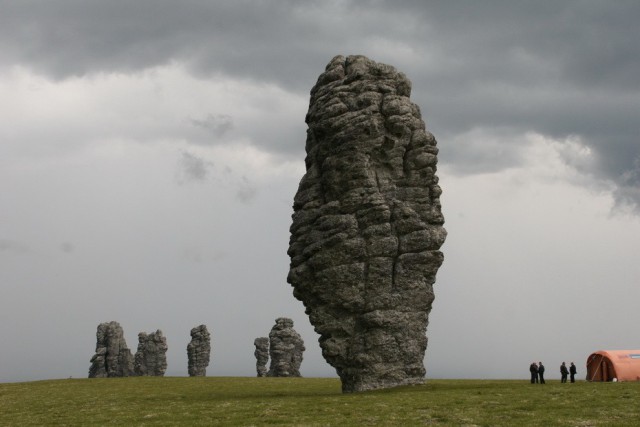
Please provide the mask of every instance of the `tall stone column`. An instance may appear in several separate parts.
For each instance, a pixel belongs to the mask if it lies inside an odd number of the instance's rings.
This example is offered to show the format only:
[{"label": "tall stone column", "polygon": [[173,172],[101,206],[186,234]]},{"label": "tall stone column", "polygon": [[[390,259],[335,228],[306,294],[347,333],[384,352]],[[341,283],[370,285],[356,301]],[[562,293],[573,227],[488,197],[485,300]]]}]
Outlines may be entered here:
[{"label": "tall stone column", "polygon": [[150,333],[140,332],[138,336],[139,341],[137,351],[134,358],[134,370],[136,375],[141,376],[164,376],[167,366],[166,353],[168,349],[166,339],[161,330]]},{"label": "tall stone column", "polygon": [[206,325],[200,325],[190,330],[191,340],[187,347],[188,361],[188,370],[189,376],[206,376],[206,368],[209,366],[211,346],[210,334],[207,329]]},{"label": "tall stone column", "polygon": [[278,318],[275,325],[272,328],[269,334],[269,354],[271,361],[269,370],[266,376],[273,377],[300,377],[300,367],[303,359],[304,343],[301,337],[293,328],[294,320],[287,318]]},{"label": "tall stone column", "polygon": [[258,377],[266,377],[268,372],[267,365],[269,358],[269,337],[259,337],[254,340],[254,344],[255,348],[254,355],[256,358],[256,369]]},{"label": "tall stone column", "polygon": [[112,321],[99,324],[97,328],[96,337],[96,352],[90,361],[89,378],[125,377],[134,375],[133,358],[130,350],[127,346],[122,327],[118,322]]},{"label": "tall stone column", "polygon": [[306,170],[294,199],[289,252],[291,260],[288,282],[294,287],[294,296],[303,302],[312,324],[319,335],[323,356],[336,370],[342,381],[343,391],[349,392],[423,383],[425,373],[423,361],[427,345],[426,328],[434,296],[433,286],[444,255],[439,250],[446,237],[439,198],[441,192],[436,174],[437,154],[436,140],[426,129],[419,107],[410,101],[411,83],[405,75],[391,66],[375,62],[363,56],[337,56],[330,61],[312,89],[307,117]]}]

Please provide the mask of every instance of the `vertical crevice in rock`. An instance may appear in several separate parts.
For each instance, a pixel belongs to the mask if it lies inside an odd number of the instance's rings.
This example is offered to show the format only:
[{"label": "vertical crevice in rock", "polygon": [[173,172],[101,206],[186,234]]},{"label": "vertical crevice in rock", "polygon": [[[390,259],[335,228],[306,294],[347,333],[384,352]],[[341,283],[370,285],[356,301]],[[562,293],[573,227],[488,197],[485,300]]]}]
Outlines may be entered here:
[{"label": "vertical crevice in rock", "polygon": [[440,248],[446,238],[439,200],[440,191],[436,175],[437,151],[435,138],[427,132],[418,107],[410,101],[411,84],[405,75],[388,65],[377,63],[363,56],[336,56],[330,62],[312,89],[306,121],[308,126],[305,163],[307,171],[301,181],[294,200],[289,251],[291,262],[288,280],[293,286],[294,296],[303,302],[311,322],[318,333],[323,355],[342,379],[343,390],[347,392],[421,383],[425,374],[423,360],[427,342],[426,329],[431,308],[436,273],[443,260]]}]

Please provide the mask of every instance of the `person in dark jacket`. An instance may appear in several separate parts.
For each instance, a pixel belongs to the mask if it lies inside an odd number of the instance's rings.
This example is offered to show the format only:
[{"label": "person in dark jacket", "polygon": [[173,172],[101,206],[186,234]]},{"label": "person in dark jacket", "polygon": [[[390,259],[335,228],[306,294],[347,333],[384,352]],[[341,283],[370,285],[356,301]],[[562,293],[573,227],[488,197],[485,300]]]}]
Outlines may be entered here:
[{"label": "person in dark jacket", "polygon": [[569,374],[569,370],[567,368],[565,364],[565,362],[562,362],[560,369],[561,377],[561,383],[566,383],[567,381],[567,375]]},{"label": "person in dark jacket", "polygon": [[540,384],[545,384],[544,375],[545,368],[542,363],[543,362],[539,362],[538,367],[538,372],[539,380]]},{"label": "person in dark jacket", "polygon": [[530,366],[531,379],[531,383],[534,384],[534,383],[538,383],[538,368],[535,362],[533,362]]},{"label": "person in dark jacket", "polygon": [[570,375],[570,381],[571,383],[575,383],[575,376],[577,373],[577,369],[573,362],[572,361],[569,369]]}]

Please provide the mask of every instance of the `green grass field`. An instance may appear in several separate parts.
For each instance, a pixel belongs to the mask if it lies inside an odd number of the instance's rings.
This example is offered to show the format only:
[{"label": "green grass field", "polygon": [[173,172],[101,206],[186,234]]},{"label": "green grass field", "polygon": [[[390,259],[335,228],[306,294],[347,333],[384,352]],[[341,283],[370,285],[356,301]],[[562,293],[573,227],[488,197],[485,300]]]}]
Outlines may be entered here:
[{"label": "green grass field", "polygon": [[163,377],[133,377],[105,379],[74,379],[0,384],[0,426],[48,425],[209,425],[239,426],[282,425],[310,426],[427,425],[504,426],[532,425],[549,426],[605,426],[638,425],[640,421],[640,383],[591,383],[580,381],[574,384],[564,384],[550,379],[546,385],[533,385],[524,380],[430,380],[424,385],[353,394],[342,394],[339,380],[331,378]]}]

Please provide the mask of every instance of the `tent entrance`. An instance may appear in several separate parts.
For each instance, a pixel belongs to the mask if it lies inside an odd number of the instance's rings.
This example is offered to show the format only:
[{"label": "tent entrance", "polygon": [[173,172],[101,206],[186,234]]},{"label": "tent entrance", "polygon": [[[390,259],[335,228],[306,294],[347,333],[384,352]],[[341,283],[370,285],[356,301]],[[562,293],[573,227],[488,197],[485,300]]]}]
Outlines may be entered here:
[{"label": "tent entrance", "polygon": [[616,372],[612,362],[608,357],[600,354],[595,354],[587,361],[587,381],[596,381],[605,382],[612,381],[616,376]]}]

